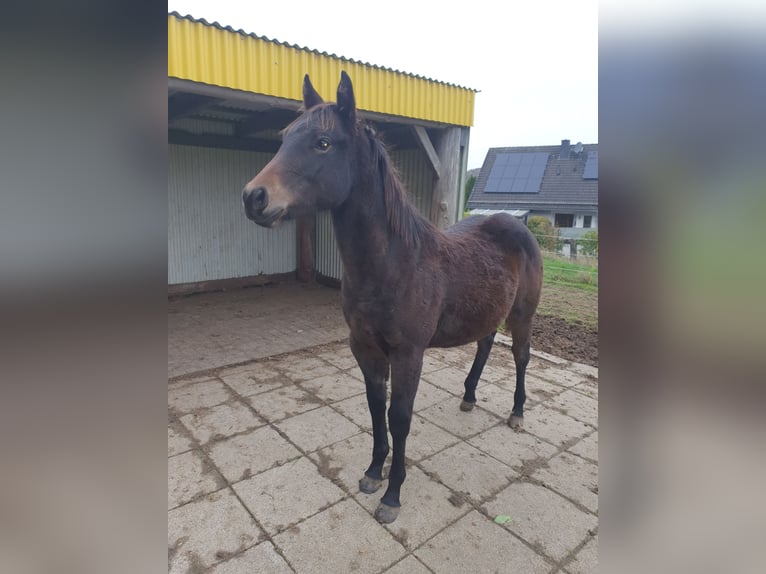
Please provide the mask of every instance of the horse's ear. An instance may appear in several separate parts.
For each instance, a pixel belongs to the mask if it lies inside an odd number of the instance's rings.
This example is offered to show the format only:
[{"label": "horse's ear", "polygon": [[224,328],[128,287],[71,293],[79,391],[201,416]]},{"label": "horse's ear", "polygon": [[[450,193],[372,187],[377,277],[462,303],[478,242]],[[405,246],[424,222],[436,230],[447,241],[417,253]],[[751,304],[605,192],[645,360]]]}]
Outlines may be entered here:
[{"label": "horse's ear", "polygon": [[317,105],[323,103],[323,99],[321,97],[316,91],[312,85],[308,74],[304,75],[303,94],[304,109],[308,110]]},{"label": "horse's ear", "polygon": [[348,119],[351,124],[354,124],[356,120],[356,106],[352,83],[349,77],[345,71],[342,71],[340,81],[337,92],[337,100],[338,110],[340,114]]}]

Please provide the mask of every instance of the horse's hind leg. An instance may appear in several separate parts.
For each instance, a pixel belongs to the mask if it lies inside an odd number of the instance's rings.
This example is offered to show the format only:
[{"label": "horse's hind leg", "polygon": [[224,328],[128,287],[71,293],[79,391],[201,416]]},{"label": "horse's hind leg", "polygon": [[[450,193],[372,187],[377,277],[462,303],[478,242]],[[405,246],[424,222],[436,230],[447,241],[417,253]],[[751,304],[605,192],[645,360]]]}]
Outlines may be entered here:
[{"label": "horse's hind leg", "polygon": [[530,341],[531,317],[512,312],[508,319],[512,338],[512,348],[516,369],[516,386],[514,394],[514,405],[507,423],[513,428],[521,428],[523,424],[523,408],[526,400],[525,385],[525,377],[526,369],[530,359]]},{"label": "horse's hind leg", "polygon": [[475,391],[482,372],[492,348],[496,332],[493,333],[478,341],[478,346],[476,355],[473,364],[464,384],[465,388],[465,393],[459,409],[465,411],[471,411],[474,407],[476,403]]},{"label": "horse's hind leg", "polygon": [[365,493],[372,493],[378,490],[383,483],[382,469],[389,451],[388,435],[386,421],[386,383],[389,373],[389,362],[385,355],[377,348],[358,343],[353,338],[349,341],[351,349],[364,376],[368,405],[372,420],[373,434],[373,442],[372,461],[359,483],[360,490]]}]

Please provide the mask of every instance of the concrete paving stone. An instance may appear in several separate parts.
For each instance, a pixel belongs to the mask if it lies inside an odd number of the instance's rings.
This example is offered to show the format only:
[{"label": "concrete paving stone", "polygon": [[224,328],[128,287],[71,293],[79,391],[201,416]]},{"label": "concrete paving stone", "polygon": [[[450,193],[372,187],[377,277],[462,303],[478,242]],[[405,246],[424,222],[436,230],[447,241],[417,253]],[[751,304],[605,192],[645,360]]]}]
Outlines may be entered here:
[{"label": "concrete paving stone", "polygon": [[211,407],[225,402],[231,399],[232,396],[226,387],[220,381],[214,380],[188,385],[174,385],[169,389],[168,398],[169,407],[179,413],[187,413],[197,409]]},{"label": "concrete paving stone", "polygon": [[571,388],[594,399],[598,400],[598,382],[596,381],[586,380],[581,383],[572,387]]},{"label": "concrete paving stone", "polygon": [[186,504],[168,512],[168,550],[169,574],[184,574],[201,571],[221,561],[221,557],[238,553],[259,541],[263,534],[246,510],[229,490],[225,489],[206,496],[205,498]]},{"label": "concrete paving stone", "polygon": [[421,375],[445,368],[449,365],[448,364],[436,358],[431,354],[427,351],[424,355],[423,363],[421,371]]},{"label": "concrete paving stone", "polygon": [[597,513],[598,509],[598,466],[581,458],[564,452],[554,457],[533,473],[532,477],[540,481],[546,486],[567,497],[577,502],[592,512]]},{"label": "concrete paving stone", "polygon": [[464,383],[468,374],[468,370],[459,369],[455,367],[447,367],[442,369],[432,371],[423,375],[422,378],[431,383],[443,389],[453,395],[457,395],[462,396],[465,391]]},{"label": "concrete paving stone", "polygon": [[554,492],[542,486],[526,482],[514,482],[483,506],[490,516],[505,515],[511,516],[512,520],[502,526],[518,535],[534,547],[556,560],[561,560],[588,536],[588,531],[597,525],[597,517],[579,509],[570,502]]},{"label": "concrete paving stone", "polygon": [[182,379],[177,379],[170,383],[171,388],[179,388],[182,386],[203,382],[216,381],[216,376],[209,374],[202,374],[202,375],[180,378]]},{"label": "concrete paving stone", "polygon": [[512,389],[505,388],[489,383],[483,383],[480,382],[476,390],[477,405],[485,409],[502,418],[507,419],[511,413],[513,407],[514,397],[514,393]]},{"label": "concrete paving stone", "polygon": [[518,572],[526,574],[547,574],[553,566],[500,526],[495,524],[475,509],[414,551],[414,555],[433,571],[442,574],[487,573]]},{"label": "concrete paving stone", "polygon": [[580,438],[591,432],[592,428],[568,416],[541,404],[525,410],[524,423],[524,430],[557,446],[561,445],[569,441]]},{"label": "concrete paving stone", "polygon": [[332,350],[318,354],[318,357],[333,365],[339,369],[344,370],[356,368],[358,371],[358,365],[356,360],[347,344],[349,343],[344,343],[342,347],[337,347]]},{"label": "concrete paving stone", "polygon": [[172,509],[197,497],[223,488],[226,484],[213,466],[209,463],[199,451],[189,451],[169,458],[167,467],[168,475],[168,494],[167,499],[168,509]]},{"label": "concrete paving stone", "polygon": [[569,389],[547,401],[547,406],[556,407],[575,419],[595,427],[598,425],[598,401],[573,390]]},{"label": "concrete paving stone", "polygon": [[547,368],[536,369],[534,372],[535,376],[563,386],[570,387],[578,384],[582,382],[587,378],[584,375],[568,370],[568,365],[563,366],[547,366]]},{"label": "concrete paving stone", "polygon": [[424,418],[461,438],[467,438],[501,422],[495,415],[481,409],[475,409],[469,412],[464,412],[459,410],[460,400],[456,398],[440,402],[417,413]]},{"label": "concrete paving stone", "polygon": [[476,344],[471,344],[458,347],[446,348],[439,348],[427,349],[425,355],[447,366],[452,366],[461,365],[468,361],[472,361],[476,352]]},{"label": "concrete paving stone", "polygon": [[598,368],[590,365],[574,362],[570,362],[568,366],[569,369],[575,372],[597,380],[598,378]]},{"label": "concrete paving stone", "polygon": [[567,360],[545,352],[543,351],[532,348],[530,352],[532,356],[542,359],[547,362],[552,363],[559,366],[564,366],[568,364]]},{"label": "concrete paving stone", "polygon": [[365,384],[356,378],[344,373],[339,372],[313,379],[301,383],[302,388],[310,391],[327,402],[335,402],[360,394],[366,394]]},{"label": "concrete paving stone", "polygon": [[595,462],[598,462],[598,430],[592,434],[582,439],[573,446],[568,449],[571,452]]},{"label": "concrete paving stone", "polygon": [[515,366],[512,362],[511,364],[504,366],[485,365],[481,375],[479,385],[483,382],[491,382],[506,381],[510,380],[515,381]]},{"label": "concrete paving stone", "polygon": [[192,441],[183,433],[182,429],[176,427],[181,425],[168,425],[168,457],[190,450],[193,446]]},{"label": "concrete paving stone", "polygon": [[273,545],[269,542],[265,541],[226,561],[218,564],[211,570],[209,574],[252,574],[257,573],[280,574],[292,574],[293,571],[285,561],[276,551]]},{"label": "concrete paving stone", "polygon": [[339,372],[338,368],[316,357],[302,356],[297,357],[292,357],[281,361],[279,366],[290,379],[296,382],[304,381],[323,376]]},{"label": "concrete paving stone", "polygon": [[318,572],[369,574],[377,573],[394,563],[405,555],[405,549],[371,516],[353,500],[345,500],[325,510],[303,522],[275,536],[273,540],[298,574],[314,574]]},{"label": "concrete paving stone", "polygon": [[449,398],[453,398],[453,395],[430,383],[422,379],[419,383],[417,392],[414,403],[414,412],[417,412]]},{"label": "concrete paving stone", "polygon": [[[371,461],[373,442],[372,436],[364,432],[358,434],[312,453],[308,456],[320,467],[320,474],[330,479],[339,481],[351,494],[359,491],[358,483]],[[384,477],[388,469],[384,466]]]},{"label": "concrete paving stone", "polygon": [[362,429],[368,432],[372,432],[372,427],[371,418],[365,392],[365,394],[355,396],[332,404],[332,408],[338,411],[345,417],[351,420]]},{"label": "concrete paving stone", "polygon": [[333,410],[328,405],[283,420],[275,425],[286,434],[293,443],[306,452],[311,452],[320,448],[349,437],[359,432],[359,428],[346,418]]},{"label": "concrete paving stone", "polygon": [[[416,414],[414,414],[411,421],[410,432],[407,440],[405,457],[413,461],[419,461],[447,447],[456,443],[460,439],[445,431]],[[389,438],[390,444],[393,444],[392,439]]]},{"label": "concrete paving stone", "polygon": [[289,381],[284,376],[273,370],[259,364],[241,372],[220,375],[221,380],[232,388],[240,395],[244,397],[253,395],[269,391],[279,387]]},{"label": "concrete paving stone", "polygon": [[219,405],[208,409],[202,409],[193,413],[182,416],[180,420],[184,425],[200,443],[206,443],[210,440],[219,440],[237,433],[253,429],[264,424],[262,420],[252,413],[252,411],[247,407],[238,401]]},{"label": "concrete paving stone", "polygon": [[416,558],[412,555],[409,555],[389,569],[385,570],[383,574],[431,574],[431,571],[427,568]]},{"label": "concrete paving stone", "polygon": [[464,494],[477,503],[494,493],[519,475],[516,471],[463,441],[421,462],[422,468],[436,475],[440,481],[456,492]]},{"label": "concrete paving stone", "polygon": [[589,540],[586,544],[575,556],[573,560],[566,564],[565,568],[568,573],[573,574],[595,574],[598,570],[598,535]]},{"label": "concrete paving stone", "polygon": [[[525,378],[525,392],[527,400],[525,403],[525,409],[535,403],[545,402],[566,389],[543,379],[533,376],[528,368]],[[514,373],[513,377],[493,383],[498,387],[513,393],[516,387],[516,378]],[[479,390],[483,387],[479,386]]]},{"label": "concrete paving stone", "polygon": [[345,496],[344,492],[329,480],[321,475],[314,464],[303,457],[296,460],[268,470],[249,479],[236,483],[233,488],[253,515],[270,534],[274,534],[336,502]]},{"label": "concrete paving stone", "polygon": [[317,397],[294,384],[290,383],[277,389],[258,395],[247,397],[247,401],[256,411],[260,417],[270,422],[274,422],[321,407],[323,403]]},{"label": "concrete paving stone", "polygon": [[210,457],[228,482],[232,484],[251,477],[263,471],[284,463],[301,456],[299,451],[270,427],[261,427],[249,433],[239,435],[213,443],[210,449]]},{"label": "concrete paving stone", "polygon": [[506,425],[498,425],[466,441],[471,445],[489,454],[519,472],[523,471],[531,464],[535,464],[548,459],[556,453],[557,448],[530,434],[523,432],[517,432]]},{"label": "concrete paving stone", "polygon": [[[383,526],[402,544],[409,550],[416,548],[459,517],[471,509],[464,499],[430,478],[417,467],[411,466],[407,468],[407,476],[402,486],[400,500],[402,505],[397,521]],[[354,498],[372,514],[377,507],[387,485],[385,483],[380,491],[373,494],[355,493]]]}]

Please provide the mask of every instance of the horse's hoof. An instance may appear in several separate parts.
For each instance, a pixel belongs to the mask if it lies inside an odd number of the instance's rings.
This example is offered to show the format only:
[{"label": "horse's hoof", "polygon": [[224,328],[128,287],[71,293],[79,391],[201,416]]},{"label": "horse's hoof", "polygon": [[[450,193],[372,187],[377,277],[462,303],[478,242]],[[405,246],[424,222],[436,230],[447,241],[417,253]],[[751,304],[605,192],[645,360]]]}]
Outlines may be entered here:
[{"label": "horse's hoof", "polygon": [[394,522],[397,518],[399,513],[400,507],[392,507],[387,505],[381,502],[375,512],[375,517],[381,524],[386,524]]},{"label": "horse's hoof", "polygon": [[367,494],[371,494],[377,491],[381,486],[384,480],[372,478],[366,475],[365,474],[359,482],[360,491]]},{"label": "horse's hoof", "polygon": [[508,420],[508,424],[511,428],[515,429],[519,429],[523,428],[523,417],[511,414]]},{"label": "horse's hoof", "polygon": [[473,403],[463,400],[460,405],[460,410],[466,412],[473,410],[474,407],[476,403],[474,401]]}]

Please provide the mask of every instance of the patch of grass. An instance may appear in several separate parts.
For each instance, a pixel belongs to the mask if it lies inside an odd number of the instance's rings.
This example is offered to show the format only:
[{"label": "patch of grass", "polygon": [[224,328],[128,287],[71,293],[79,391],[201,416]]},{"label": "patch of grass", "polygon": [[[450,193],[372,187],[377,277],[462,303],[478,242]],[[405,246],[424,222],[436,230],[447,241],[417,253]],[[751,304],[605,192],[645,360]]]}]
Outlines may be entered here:
[{"label": "patch of grass", "polygon": [[596,292],[598,291],[598,266],[590,264],[586,261],[580,262],[574,262],[571,260],[548,255],[543,256],[543,284],[556,285]]},{"label": "patch of grass", "polygon": [[537,310],[538,314],[554,316],[562,319],[571,324],[579,324],[596,329],[598,325],[598,289],[586,289],[553,283],[544,282],[539,305]]}]

